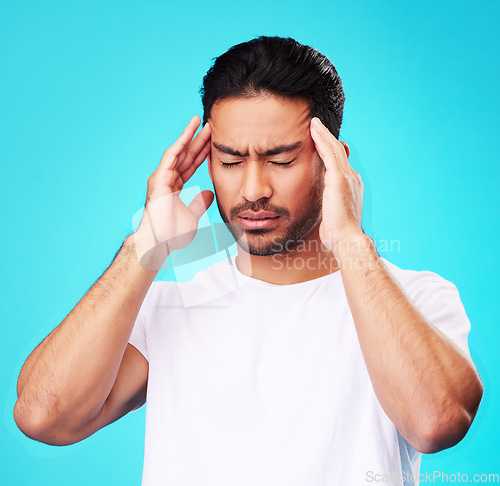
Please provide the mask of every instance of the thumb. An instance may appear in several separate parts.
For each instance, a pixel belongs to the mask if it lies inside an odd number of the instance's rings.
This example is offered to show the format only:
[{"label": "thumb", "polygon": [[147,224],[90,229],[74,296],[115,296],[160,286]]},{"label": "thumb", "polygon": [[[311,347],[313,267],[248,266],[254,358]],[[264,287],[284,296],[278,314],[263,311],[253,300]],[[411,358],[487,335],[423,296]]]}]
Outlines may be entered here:
[{"label": "thumb", "polygon": [[199,220],[205,211],[209,208],[212,203],[214,199],[214,193],[209,190],[205,190],[195,196],[189,206],[189,209],[194,216]]}]

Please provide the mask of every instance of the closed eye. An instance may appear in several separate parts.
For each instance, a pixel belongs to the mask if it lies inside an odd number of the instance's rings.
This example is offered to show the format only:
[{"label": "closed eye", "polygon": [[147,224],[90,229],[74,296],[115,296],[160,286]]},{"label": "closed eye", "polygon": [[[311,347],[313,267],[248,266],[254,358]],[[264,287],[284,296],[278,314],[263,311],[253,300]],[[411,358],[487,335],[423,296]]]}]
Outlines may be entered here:
[{"label": "closed eye", "polygon": [[[270,161],[268,162],[276,166],[286,166],[291,164],[295,159],[291,160],[291,161],[283,163],[279,162]],[[230,168],[235,166],[241,164],[241,162],[231,163],[227,163],[221,162],[222,166],[228,168]]]},{"label": "closed eye", "polygon": [[286,166],[291,164],[295,159],[291,160],[292,161],[282,163],[278,162],[268,161],[272,164],[278,166]]},{"label": "closed eye", "polygon": [[239,164],[240,164],[240,162],[234,163],[227,163],[221,162],[222,166],[228,168],[234,167],[235,166]]}]

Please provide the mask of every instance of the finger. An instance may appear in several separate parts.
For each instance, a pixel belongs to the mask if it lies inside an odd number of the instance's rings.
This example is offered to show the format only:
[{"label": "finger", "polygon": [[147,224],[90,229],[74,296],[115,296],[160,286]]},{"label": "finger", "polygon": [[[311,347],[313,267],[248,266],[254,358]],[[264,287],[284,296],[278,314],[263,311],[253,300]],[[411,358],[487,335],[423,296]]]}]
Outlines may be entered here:
[{"label": "finger", "polygon": [[191,141],[201,121],[200,116],[194,115],[179,137],[164,153],[159,165],[160,170],[171,169],[175,167],[179,155],[188,145]]},{"label": "finger", "polygon": [[214,199],[214,192],[207,190],[205,190],[200,193],[196,195],[190,204],[189,209],[199,222],[199,220],[205,211],[209,208],[212,203]]},{"label": "finger", "polygon": [[350,166],[352,172],[355,178],[360,182],[362,181],[361,175]]},{"label": "finger", "polygon": [[198,154],[194,160],[191,165],[189,165],[185,171],[180,174],[184,184],[190,178],[207,157],[210,153],[211,149],[211,140],[209,139],[203,148]]},{"label": "finger", "polygon": [[328,129],[327,127],[323,125],[319,118],[315,117],[310,121],[317,130],[321,138],[328,147],[333,153],[338,164],[342,172],[346,175],[350,173],[347,160],[347,156],[345,150],[343,146],[334,136]]},{"label": "finger", "polygon": [[344,155],[344,158],[346,166],[353,177],[359,180],[361,176],[360,175],[360,174],[355,171],[349,161],[349,160],[344,144],[339,142],[342,147]]},{"label": "finger", "polygon": [[342,171],[345,175],[349,174],[353,177],[360,182],[362,182],[360,174],[354,170],[349,162],[347,154],[344,145],[338,141],[334,135],[322,124],[319,118],[315,117],[315,123],[311,119],[311,124],[319,128],[318,130],[322,137],[328,145],[334,151],[337,156],[337,160]]},{"label": "finger", "polygon": [[351,176],[356,178],[356,175],[354,170],[350,164],[348,160],[347,154],[345,148],[343,144],[339,144],[342,146],[342,150],[344,155],[342,159],[345,161],[345,167],[347,167],[347,169]]},{"label": "finger", "polygon": [[319,130],[316,125],[311,124],[311,135],[315,144],[316,149],[319,155],[323,161],[327,170],[328,170],[332,173],[337,174],[343,173],[345,175],[340,163],[338,155],[335,148],[330,146],[324,138]]},{"label": "finger", "polygon": [[341,171],[346,175],[354,175],[351,171],[350,165],[347,159],[347,155],[344,147],[334,136],[321,122],[318,117],[314,117],[311,121],[311,125],[316,129],[321,138],[324,142],[330,149],[333,153]]},{"label": "finger", "polygon": [[206,143],[210,140],[211,136],[211,128],[209,123],[206,123],[205,125],[186,149],[180,156],[177,164],[177,168],[181,174],[183,172],[192,164],[196,157],[205,147]]}]

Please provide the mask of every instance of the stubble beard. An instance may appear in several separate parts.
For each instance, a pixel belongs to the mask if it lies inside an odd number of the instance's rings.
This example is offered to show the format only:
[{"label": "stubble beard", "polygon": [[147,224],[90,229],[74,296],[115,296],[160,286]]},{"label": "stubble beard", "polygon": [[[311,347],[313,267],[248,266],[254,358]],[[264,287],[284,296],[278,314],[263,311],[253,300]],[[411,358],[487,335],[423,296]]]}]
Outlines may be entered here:
[{"label": "stubble beard", "polygon": [[[321,219],[322,199],[324,187],[324,177],[316,175],[310,191],[304,199],[305,203],[299,216],[286,227],[284,234],[267,237],[269,233],[276,231],[274,228],[246,229],[237,224],[231,223],[219,202],[215,188],[214,189],[217,205],[222,218],[232,235],[243,250],[251,255],[260,256],[271,256],[282,252],[291,250],[306,238]],[[289,212],[280,208],[272,208],[265,204],[256,203],[238,211],[239,212],[246,209],[255,211],[264,210],[278,212],[282,217]]]}]

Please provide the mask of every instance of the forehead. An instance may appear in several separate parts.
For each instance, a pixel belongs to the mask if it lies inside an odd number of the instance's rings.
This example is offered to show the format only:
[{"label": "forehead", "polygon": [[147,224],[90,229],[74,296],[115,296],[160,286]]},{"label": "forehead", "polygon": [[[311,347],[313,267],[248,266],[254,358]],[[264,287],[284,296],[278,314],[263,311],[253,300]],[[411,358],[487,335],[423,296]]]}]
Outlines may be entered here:
[{"label": "forehead", "polygon": [[308,102],[302,100],[293,100],[270,95],[251,98],[232,98],[222,100],[213,105],[209,121],[212,131],[212,141],[225,144],[237,150],[252,150],[263,151],[280,144],[293,143],[306,138],[309,134],[310,115]]}]

